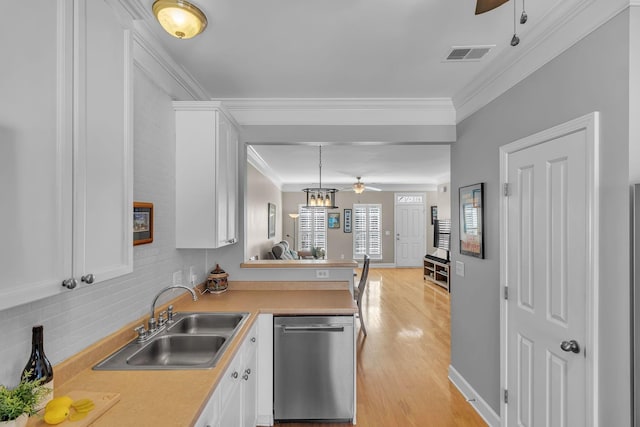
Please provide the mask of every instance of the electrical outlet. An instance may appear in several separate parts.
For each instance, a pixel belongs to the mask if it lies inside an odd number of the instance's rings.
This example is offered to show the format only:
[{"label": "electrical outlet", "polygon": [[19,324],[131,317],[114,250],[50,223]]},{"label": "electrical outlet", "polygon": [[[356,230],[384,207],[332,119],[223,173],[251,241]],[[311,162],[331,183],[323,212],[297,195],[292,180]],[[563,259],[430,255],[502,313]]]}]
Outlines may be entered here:
[{"label": "electrical outlet", "polygon": [[173,285],[182,285],[182,270],[178,270],[173,273]]},{"label": "electrical outlet", "polygon": [[328,279],[329,277],[329,270],[316,270],[316,278],[324,279]]}]

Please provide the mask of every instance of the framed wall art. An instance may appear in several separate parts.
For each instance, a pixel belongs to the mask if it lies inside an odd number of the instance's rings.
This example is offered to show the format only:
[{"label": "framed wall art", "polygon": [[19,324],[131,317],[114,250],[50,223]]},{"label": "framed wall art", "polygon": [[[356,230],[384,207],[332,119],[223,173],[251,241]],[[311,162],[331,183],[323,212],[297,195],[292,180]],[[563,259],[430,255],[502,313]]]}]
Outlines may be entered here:
[{"label": "framed wall art", "polygon": [[133,245],[147,244],[153,242],[153,203],[143,202],[134,202],[133,209]]},{"label": "framed wall art", "polygon": [[275,237],[276,231],[276,205],[271,203],[268,203],[268,238],[272,238]]},{"label": "framed wall art", "polygon": [[351,233],[352,231],[352,209],[344,209],[344,222],[343,229],[344,233]]},{"label": "framed wall art", "polygon": [[438,219],[438,207],[434,205],[430,207],[431,211],[431,225],[435,224],[434,223],[434,221]]},{"label": "framed wall art", "polygon": [[328,213],[328,228],[331,229],[339,229],[340,227],[340,213]]},{"label": "framed wall art", "polygon": [[477,184],[471,185],[459,188],[459,207],[460,211],[459,215],[460,225],[460,253],[466,255],[472,256],[480,258],[484,258],[483,223],[483,192],[484,186],[482,182]]}]

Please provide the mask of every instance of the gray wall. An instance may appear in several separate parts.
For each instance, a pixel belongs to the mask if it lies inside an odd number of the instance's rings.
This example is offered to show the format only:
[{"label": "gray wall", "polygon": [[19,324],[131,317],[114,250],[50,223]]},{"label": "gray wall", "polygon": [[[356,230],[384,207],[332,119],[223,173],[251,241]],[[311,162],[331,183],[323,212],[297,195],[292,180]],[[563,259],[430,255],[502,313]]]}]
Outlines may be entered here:
[{"label": "gray wall", "polygon": [[[282,229],[282,219],[290,219],[285,213],[283,217],[282,197],[280,189],[271,181],[250,164],[247,164],[246,209],[245,208],[246,226],[246,230],[245,234],[246,240],[246,259],[258,255],[260,259],[264,259],[275,243],[281,241],[283,236]],[[276,205],[276,217],[275,221],[276,229],[275,236],[268,239],[268,203],[272,203]]]},{"label": "gray wall", "polygon": [[624,11],[492,102],[460,123],[457,130],[458,141],[451,146],[451,176],[452,212],[458,212],[457,190],[460,186],[485,182],[485,260],[459,255],[458,222],[453,220],[453,262],[459,260],[465,262],[465,278],[452,275],[451,313],[451,364],[499,415],[500,382],[499,213],[499,166],[498,147],[529,135],[594,111],[601,111],[600,266],[600,403],[600,425],[614,426],[629,426],[630,400],[629,286],[628,151],[629,147],[629,11]]}]

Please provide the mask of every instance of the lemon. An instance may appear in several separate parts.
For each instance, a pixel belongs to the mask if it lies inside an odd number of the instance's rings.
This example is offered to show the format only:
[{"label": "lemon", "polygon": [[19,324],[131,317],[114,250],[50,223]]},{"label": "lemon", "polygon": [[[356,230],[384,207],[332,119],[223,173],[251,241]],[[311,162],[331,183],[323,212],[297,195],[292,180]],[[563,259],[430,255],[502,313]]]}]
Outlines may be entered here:
[{"label": "lemon", "polygon": [[55,406],[45,410],[44,421],[48,424],[54,425],[65,421],[69,414],[69,407],[64,406],[60,405],[59,406]]},{"label": "lemon", "polygon": [[78,412],[89,412],[94,409],[95,405],[94,402],[90,399],[80,399],[75,401],[70,405]]},{"label": "lemon", "polygon": [[69,396],[61,396],[55,398],[48,402],[46,406],[45,407],[45,411],[47,411],[57,406],[70,407],[73,402],[73,398],[72,400]]}]

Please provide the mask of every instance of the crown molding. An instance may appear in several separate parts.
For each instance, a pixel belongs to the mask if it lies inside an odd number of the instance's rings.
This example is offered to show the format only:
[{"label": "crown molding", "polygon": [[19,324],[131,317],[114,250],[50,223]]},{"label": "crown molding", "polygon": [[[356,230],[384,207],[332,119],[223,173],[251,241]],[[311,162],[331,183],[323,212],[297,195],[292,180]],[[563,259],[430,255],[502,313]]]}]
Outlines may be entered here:
[{"label": "crown molding", "polygon": [[456,112],[451,98],[427,98],[423,99],[405,98],[219,98],[240,124],[245,126],[266,125],[421,125],[456,125]]},{"label": "crown molding", "polygon": [[251,145],[247,145],[247,162],[251,165],[266,178],[272,182],[280,191],[283,191],[283,185],[281,181],[277,177],[276,173],[267,163],[256,151]]},{"label": "crown molding", "polygon": [[640,6],[640,0],[630,0],[630,6]]},{"label": "crown molding", "polygon": [[[604,1],[588,0],[566,0],[557,4],[549,13],[541,18],[540,24],[524,37],[517,48],[509,48],[508,52],[489,64],[480,75],[453,97],[458,123],[469,116],[511,88],[619,13],[629,6],[630,0],[608,0]],[[633,3],[640,4],[640,0],[631,0]]]}]

